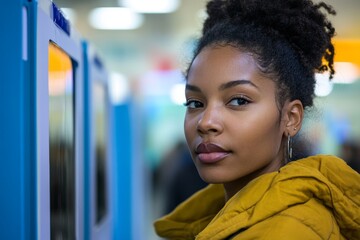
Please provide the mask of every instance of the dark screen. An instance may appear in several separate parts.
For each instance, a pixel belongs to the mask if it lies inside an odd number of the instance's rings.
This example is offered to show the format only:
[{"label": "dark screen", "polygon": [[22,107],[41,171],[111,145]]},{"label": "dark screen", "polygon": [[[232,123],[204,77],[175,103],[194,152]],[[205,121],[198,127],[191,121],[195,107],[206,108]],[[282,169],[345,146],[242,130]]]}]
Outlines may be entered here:
[{"label": "dark screen", "polygon": [[105,85],[98,82],[94,82],[92,87],[93,105],[93,114],[95,134],[95,162],[96,166],[95,170],[96,184],[96,222],[99,224],[106,215],[107,211],[107,183],[106,179],[107,173],[107,165],[106,132],[107,113],[106,110],[106,94]]},{"label": "dark screen", "polygon": [[50,41],[49,46],[49,75],[48,79],[49,101],[49,136],[50,194],[50,211],[51,239],[59,240],[66,239],[75,239],[75,144],[74,110],[74,75],[72,62],[69,56],[61,49]]}]

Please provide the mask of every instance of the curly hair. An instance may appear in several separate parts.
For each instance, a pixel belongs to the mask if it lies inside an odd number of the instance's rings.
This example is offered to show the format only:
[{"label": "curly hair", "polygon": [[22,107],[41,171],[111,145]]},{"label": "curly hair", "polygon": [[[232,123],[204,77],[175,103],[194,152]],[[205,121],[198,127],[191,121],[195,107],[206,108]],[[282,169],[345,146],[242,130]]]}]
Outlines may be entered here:
[{"label": "curly hair", "polygon": [[[316,4],[309,0],[212,0],[207,3],[207,12],[208,16],[203,25],[202,34],[194,53],[193,60],[206,46],[230,46],[252,54],[257,61],[259,69],[266,75],[274,79],[278,86],[277,97],[278,103],[281,107],[287,99],[299,99],[305,108],[313,105],[315,82],[315,73],[330,71],[330,81],[334,73],[333,61],[334,57],[334,47],[330,40],[335,34],[335,30],[325,13],[335,15],[336,13],[332,7],[322,2]],[[191,67],[192,61],[187,71],[187,75]]]}]

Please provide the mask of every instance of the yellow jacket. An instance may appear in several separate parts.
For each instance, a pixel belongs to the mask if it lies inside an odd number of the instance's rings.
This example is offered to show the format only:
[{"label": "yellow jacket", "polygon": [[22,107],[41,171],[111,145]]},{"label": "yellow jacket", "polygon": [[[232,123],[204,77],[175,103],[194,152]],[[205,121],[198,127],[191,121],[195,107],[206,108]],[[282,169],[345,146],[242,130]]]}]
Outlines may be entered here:
[{"label": "yellow jacket", "polygon": [[171,213],[155,222],[155,229],[158,235],[167,239],[189,239],[206,240],[225,239],[248,240],[252,239],[287,240],[332,240],[337,239],[360,240],[360,175],[346,165],[344,161],[332,156],[318,155],[289,163],[278,171],[262,175],[251,182],[225,203],[223,185],[210,185],[197,193],[180,205]]}]

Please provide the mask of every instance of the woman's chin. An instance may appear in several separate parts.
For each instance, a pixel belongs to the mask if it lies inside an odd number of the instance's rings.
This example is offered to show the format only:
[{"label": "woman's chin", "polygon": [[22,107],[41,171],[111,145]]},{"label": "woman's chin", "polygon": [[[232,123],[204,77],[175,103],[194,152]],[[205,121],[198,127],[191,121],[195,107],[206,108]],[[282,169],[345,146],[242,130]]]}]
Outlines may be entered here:
[{"label": "woman's chin", "polygon": [[219,174],[213,175],[215,174],[201,173],[200,172],[200,177],[201,177],[203,181],[209,184],[221,184],[226,182],[229,181],[226,177],[222,176],[219,176]]}]

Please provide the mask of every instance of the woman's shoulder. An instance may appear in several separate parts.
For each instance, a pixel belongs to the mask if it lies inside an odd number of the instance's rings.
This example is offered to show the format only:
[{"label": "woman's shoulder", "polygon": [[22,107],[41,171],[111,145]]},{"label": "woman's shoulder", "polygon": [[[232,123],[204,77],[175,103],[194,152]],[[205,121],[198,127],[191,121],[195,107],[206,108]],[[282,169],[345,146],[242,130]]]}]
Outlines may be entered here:
[{"label": "woman's shoulder", "polygon": [[[301,225],[306,228],[313,233],[317,235],[323,239],[332,239],[331,236],[335,235],[339,236],[340,232],[339,227],[335,218],[332,210],[325,206],[323,202],[316,198],[311,198],[305,203],[293,206],[279,213],[277,217],[281,220],[283,227],[291,228],[291,224],[293,228],[297,228]],[[285,224],[288,220],[289,224]],[[292,224],[289,222],[294,222]]]},{"label": "woman's shoulder", "polygon": [[305,239],[309,240],[332,239],[340,239],[341,234],[340,233],[339,227],[331,211],[327,208],[319,201],[314,198],[305,203],[292,206],[276,214],[257,223],[235,235],[232,239],[278,239],[280,240],[285,239],[300,240]]},{"label": "woman's shoulder", "polygon": [[[360,187],[359,189],[360,176],[354,171],[342,160],[333,156],[325,155],[318,155],[290,163],[284,167],[271,179],[271,183],[266,189],[259,200],[254,202],[248,227],[246,231],[242,231],[240,235],[262,232],[260,239],[288,239],[289,234],[293,234],[299,233],[298,238],[294,235],[292,239],[331,239],[336,236],[340,239],[341,233],[348,239],[359,239],[355,237],[360,235],[358,216],[360,216]],[[247,237],[239,239],[252,239],[253,236]],[[243,201],[244,195],[238,199]]]}]

